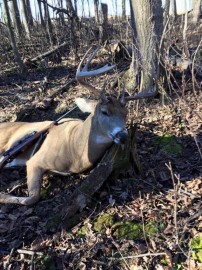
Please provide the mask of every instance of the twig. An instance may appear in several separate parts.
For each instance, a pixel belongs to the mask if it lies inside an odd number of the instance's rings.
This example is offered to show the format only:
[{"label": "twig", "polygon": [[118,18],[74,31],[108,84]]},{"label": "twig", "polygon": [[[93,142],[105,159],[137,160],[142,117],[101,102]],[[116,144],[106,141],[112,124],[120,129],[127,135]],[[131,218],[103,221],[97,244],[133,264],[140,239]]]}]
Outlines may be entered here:
[{"label": "twig", "polygon": [[7,261],[5,263],[5,268],[6,270],[10,262],[14,252],[14,248],[12,248]]},{"label": "twig", "polygon": [[192,77],[193,91],[196,97],[195,85],[196,81],[196,79],[194,75],[194,69],[196,56],[201,45],[202,41],[202,39],[201,39],[194,53],[192,54],[194,55],[192,63],[192,70],[191,71]]},{"label": "twig", "polygon": [[[123,256],[120,258],[115,258],[118,259],[116,260],[128,259],[139,258],[153,256],[163,256],[165,255],[166,257],[166,253],[165,252],[161,252],[159,253],[148,253],[136,255],[130,256],[124,256],[123,258]],[[112,257],[108,258],[111,259],[116,259]]]},{"label": "twig", "polygon": [[[121,258],[117,258],[120,260],[120,259],[123,260],[128,270],[129,268],[130,270],[130,267],[126,261],[125,258],[120,251],[117,246],[116,242],[112,239],[112,242],[115,247],[116,247],[118,254],[120,254]],[[109,259],[118,259],[116,258],[110,257]]]},{"label": "twig", "polygon": [[192,199],[197,198],[201,198],[201,196],[196,194],[193,194],[182,189],[181,190],[180,188],[179,193],[185,194],[184,195],[188,196]]},{"label": "twig", "polygon": [[18,184],[11,188],[13,189],[9,190],[8,194],[12,193],[14,191],[18,188],[25,186],[26,186],[26,183],[22,183]]},{"label": "twig", "polygon": [[17,249],[17,252],[20,254],[26,254],[31,256],[36,255],[43,256],[44,253],[42,252],[35,251],[31,250],[19,249]]},{"label": "twig", "polygon": [[178,186],[176,185],[173,171],[172,166],[170,161],[169,164],[165,164],[168,169],[169,169],[171,175],[172,183],[173,181],[174,195],[174,220],[175,230],[176,244],[179,245],[178,229],[177,220],[177,190]]},{"label": "twig", "polygon": [[15,104],[11,102],[7,99],[1,96],[0,97],[0,98],[14,106],[15,106]]}]

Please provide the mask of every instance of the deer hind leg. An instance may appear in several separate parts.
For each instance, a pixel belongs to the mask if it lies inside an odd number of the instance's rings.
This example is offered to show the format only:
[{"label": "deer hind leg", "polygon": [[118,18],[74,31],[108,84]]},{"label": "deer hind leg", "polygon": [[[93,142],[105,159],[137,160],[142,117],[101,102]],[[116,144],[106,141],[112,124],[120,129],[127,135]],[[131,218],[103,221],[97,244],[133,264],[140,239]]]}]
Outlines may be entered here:
[{"label": "deer hind leg", "polygon": [[18,197],[6,194],[0,194],[0,203],[9,203],[25,205],[30,205],[35,203],[39,200],[40,196],[40,192],[41,182],[42,176],[44,172],[41,168],[29,163],[29,160],[27,163],[27,181],[29,197]]}]

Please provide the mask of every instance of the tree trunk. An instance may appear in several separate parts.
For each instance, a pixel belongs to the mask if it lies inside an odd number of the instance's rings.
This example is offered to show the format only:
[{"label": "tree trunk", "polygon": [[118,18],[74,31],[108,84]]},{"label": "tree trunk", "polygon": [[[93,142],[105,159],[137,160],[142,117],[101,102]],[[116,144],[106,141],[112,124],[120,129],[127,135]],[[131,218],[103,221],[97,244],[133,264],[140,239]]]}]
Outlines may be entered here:
[{"label": "tree trunk", "polygon": [[52,25],[50,17],[49,12],[47,1],[48,0],[44,0],[43,5],[44,3],[44,16],[45,20],[46,30],[49,36],[50,43],[53,45],[53,36]]},{"label": "tree trunk", "polygon": [[7,0],[3,0],[3,4],[5,12],[7,24],[8,28],[9,36],[12,48],[14,53],[15,59],[17,63],[22,74],[25,75],[26,71],[26,68],[22,60],[17,48],[16,44],[15,37],[12,26],[11,19],[9,11],[9,9],[8,5]]},{"label": "tree trunk", "polygon": [[200,16],[201,10],[201,0],[193,0],[193,6],[192,17],[193,15],[192,20],[192,21],[195,25],[198,21]]},{"label": "tree trunk", "polygon": [[96,23],[99,23],[99,7],[98,9],[99,4],[99,0],[94,0],[94,7],[95,19]]},{"label": "tree trunk", "polygon": [[17,37],[19,38],[21,36],[22,30],[22,26],[20,18],[20,15],[18,7],[17,0],[11,0],[10,3],[11,11],[12,15],[13,23],[16,33]]},{"label": "tree trunk", "polygon": [[39,12],[41,24],[42,27],[45,28],[45,24],[42,11],[41,1],[39,0],[37,0],[39,9]]},{"label": "tree trunk", "polygon": [[74,0],[74,3],[75,13],[78,18],[78,14],[77,9],[78,11],[77,4],[77,0]]},{"label": "tree trunk", "polygon": [[27,15],[28,15],[29,26],[32,27],[34,26],[32,14],[30,3],[30,0],[26,0]]},{"label": "tree trunk", "polygon": [[175,22],[177,15],[176,4],[176,0],[170,0],[170,12],[169,12],[173,22],[174,20]]},{"label": "tree trunk", "polygon": [[100,10],[101,16],[100,16],[101,18],[100,31],[99,30],[100,34],[100,43],[102,44],[107,40],[108,36],[107,32],[108,28],[108,8],[107,4],[101,3],[101,12]]},{"label": "tree trunk", "polygon": [[136,87],[138,87],[140,91],[148,91],[153,87],[155,82],[159,76],[159,65],[158,61],[159,47],[161,38],[163,31],[163,10],[161,6],[161,0],[145,0],[142,6],[142,0],[130,0],[131,8],[131,15],[133,34],[133,56],[131,65],[129,70],[126,75],[127,76],[126,87],[128,90],[132,90]]},{"label": "tree trunk", "polygon": [[25,0],[22,0],[22,9],[24,20],[24,25],[27,38],[30,39],[31,37],[30,27],[28,13],[27,14],[27,9]]},{"label": "tree trunk", "polygon": [[[63,12],[59,12],[58,15],[59,15],[59,19],[60,25],[63,25],[64,27],[65,23],[64,18],[64,13]],[[63,9],[63,1],[62,0],[58,0],[58,4],[59,8]]]},{"label": "tree trunk", "polygon": [[165,3],[163,17],[163,22],[164,28],[166,25],[167,21],[169,18],[170,3],[170,0],[165,0]]},{"label": "tree trunk", "polygon": [[122,0],[122,18],[125,19],[126,17],[126,4],[125,0]]},{"label": "tree trunk", "polygon": [[75,18],[77,18],[77,16],[74,8],[72,4],[72,1],[70,0],[66,0],[66,6],[69,14],[72,19]]}]

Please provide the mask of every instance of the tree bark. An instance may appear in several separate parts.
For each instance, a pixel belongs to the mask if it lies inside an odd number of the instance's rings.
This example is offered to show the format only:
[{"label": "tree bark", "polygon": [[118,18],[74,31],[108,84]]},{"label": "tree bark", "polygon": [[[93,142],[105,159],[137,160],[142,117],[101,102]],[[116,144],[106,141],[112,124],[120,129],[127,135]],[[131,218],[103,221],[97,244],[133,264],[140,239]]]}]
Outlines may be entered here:
[{"label": "tree bark", "polygon": [[13,24],[16,32],[17,37],[20,38],[22,31],[22,26],[20,18],[20,15],[18,7],[17,0],[11,0],[10,3],[12,16],[13,20]]},{"label": "tree bark", "polygon": [[75,18],[77,18],[77,16],[74,8],[71,0],[66,0],[66,6],[69,14],[72,19]]},{"label": "tree bark", "polygon": [[49,36],[50,43],[53,45],[53,36],[52,25],[49,13],[48,5],[47,0],[45,0],[43,1],[44,7],[44,16],[45,20],[46,30]]},{"label": "tree bark", "polygon": [[37,0],[39,9],[39,12],[41,24],[42,27],[45,28],[45,24],[42,11],[41,0]]},{"label": "tree bark", "polygon": [[26,0],[27,15],[28,15],[29,26],[32,27],[34,26],[32,14],[30,3],[30,0]]},{"label": "tree bark", "polygon": [[170,0],[170,12],[169,12],[173,22],[174,20],[175,22],[177,15],[176,4],[176,0]]},{"label": "tree bark", "polygon": [[101,23],[99,28],[101,29],[99,29],[100,35],[100,43],[102,44],[107,40],[108,36],[107,31],[108,33],[108,8],[107,4],[101,3],[101,8],[100,12],[101,16],[100,17]]},{"label": "tree bark", "polygon": [[96,23],[99,23],[99,9],[98,8],[99,4],[99,0],[94,0],[94,7],[95,19]]},{"label": "tree bark", "polygon": [[78,16],[78,11],[77,4],[77,0],[74,0],[74,7],[76,16]]},{"label": "tree bark", "polygon": [[165,3],[163,17],[163,22],[164,28],[166,24],[168,19],[169,19],[169,15],[170,5],[170,0],[165,0]]},{"label": "tree bark", "polygon": [[7,0],[3,0],[3,2],[6,18],[8,29],[10,41],[14,54],[15,58],[16,61],[22,74],[25,75],[26,73],[26,68],[22,60],[17,48],[16,43],[14,32],[12,26],[11,19],[9,11],[9,9],[8,5]]},{"label": "tree bark", "polygon": [[193,6],[192,17],[193,15],[192,19],[192,23],[196,24],[198,22],[201,12],[201,0],[193,0]]},{"label": "tree bark", "polygon": [[27,8],[25,0],[22,0],[22,8],[24,20],[24,25],[27,38],[30,39],[31,37],[31,33],[30,28],[29,19],[27,11]]},{"label": "tree bark", "polygon": [[125,19],[126,17],[126,4],[125,0],[122,0],[122,18]]},{"label": "tree bark", "polygon": [[[59,19],[60,25],[63,25],[64,27],[65,23],[64,18],[64,13],[60,12],[58,13],[59,15]],[[63,1],[62,0],[58,0],[58,5],[60,9],[63,9]]]},{"label": "tree bark", "polygon": [[129,70],[126,75],[127,76],[126,87],[128,90],[132,90],[136,87],[138,87],[140,91],[149,91],[153,88],[154,84],[159,76],[159,65],[158,61],[159,47],[161,38],[163,31],[163,10],[161,6],[161,0],[145,0],[142,6],[142,0],[130,0],[131,8],[131,15],[133,34],[133,53],[132,62]]}]

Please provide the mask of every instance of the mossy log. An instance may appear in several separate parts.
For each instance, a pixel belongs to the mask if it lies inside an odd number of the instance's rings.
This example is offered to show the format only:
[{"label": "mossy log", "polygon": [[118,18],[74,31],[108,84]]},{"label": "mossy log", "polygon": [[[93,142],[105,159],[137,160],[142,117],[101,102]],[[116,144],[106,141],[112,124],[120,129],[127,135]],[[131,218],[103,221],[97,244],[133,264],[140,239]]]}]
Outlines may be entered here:
[{"label": "mossy log", "polygon": [[142,174],[142,171],[137,152],[135,136],[135,128],[131,128],[129,131],[129,137],[123,148],[121,145],[113,145],[105,154],[102,159],[89,175],[82,183],[79,188],[74,191],[70,198],[62,207],[60,212],[60,216],[59,220],[62,221],[63,225],[71,223],[71,219],[75,216],[76,212],[83,210],[89,202],[92,195],[97,192],[110,175],[113,177],[118,175],[121,171],[133,170],[139,174]]}]

